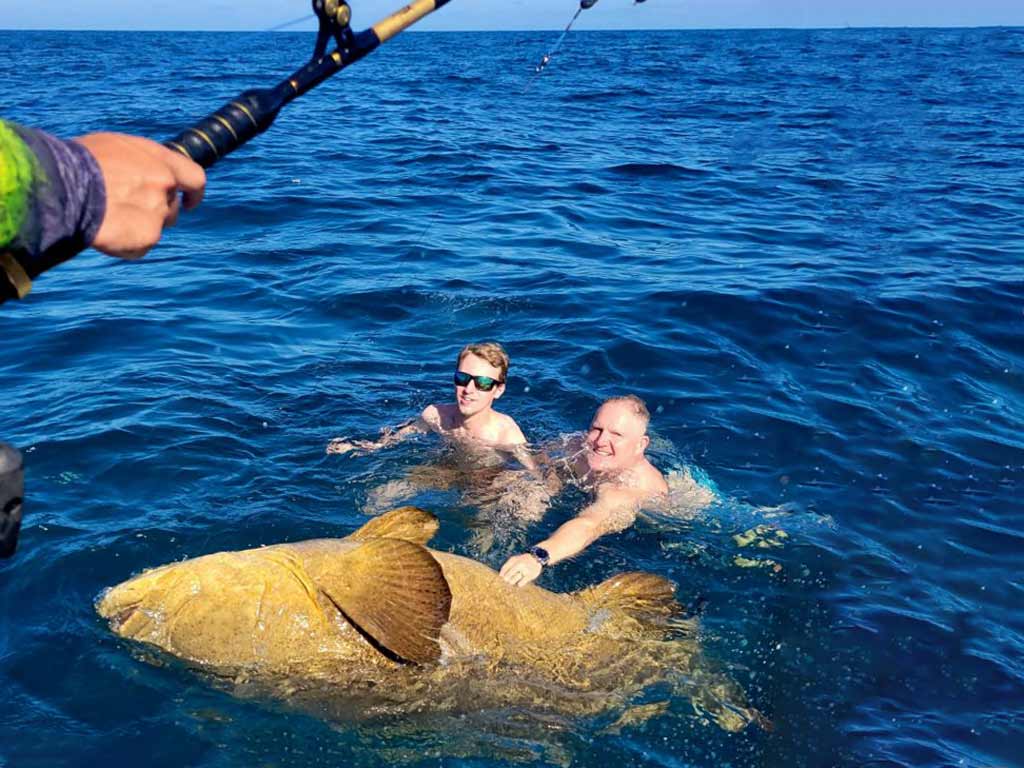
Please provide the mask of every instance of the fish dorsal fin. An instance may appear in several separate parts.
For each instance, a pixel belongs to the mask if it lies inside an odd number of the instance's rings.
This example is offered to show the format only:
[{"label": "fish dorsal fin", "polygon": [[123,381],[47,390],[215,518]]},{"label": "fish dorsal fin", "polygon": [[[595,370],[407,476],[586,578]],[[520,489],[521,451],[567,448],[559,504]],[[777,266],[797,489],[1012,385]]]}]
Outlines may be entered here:
[{"label": "fish dorsal fin", "polygon": [[407,541],[380,538],[367,541],[339,558],[329,572],[320,575],[316,585],[353,626],[381,651],[402,661],[421,663],[437,661],[440,656],[439,635],[450,614],[451,592],[440,566],[426,548]]},{"label": "fish dorsal fin", "polygon": [[433,514],[413,506],[407,506],[391,510],[372,519],[348,537],[358,541],[380,538],[400,539],[425,546],[435,534],[439,526],[438,520]]},{"label": "fish dorsal fin", "polygon": [[614,576],[595,586],[579,591],[578,596],[588,607],[619,610],[644,623],[661,624],[679,617],[683,609],[674,597],[675,585],[666,579],[653,574],[641,572],[628,572]]}]

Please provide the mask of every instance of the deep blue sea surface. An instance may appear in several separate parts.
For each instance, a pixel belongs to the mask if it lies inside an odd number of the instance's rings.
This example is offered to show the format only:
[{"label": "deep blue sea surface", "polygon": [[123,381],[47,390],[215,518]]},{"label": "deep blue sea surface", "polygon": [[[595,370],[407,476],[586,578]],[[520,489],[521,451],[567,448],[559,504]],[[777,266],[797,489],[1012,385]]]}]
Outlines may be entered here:
[{"label": "deep blue sea surface", "polygon": [[[527,92],[533,66],[558,33],[405,34],[287,108],[270,131],[211,170],[207,198],[140,264],[87,253],[41,278],[29,300],[0,308],[0,434],[26,453],[28,494],[21,552],[0,565],[0,766],[512,765],[525,758],[552,764],[646,766],[1024,766],[1024,724],[1024,29],[575,33]],[[111,634],[92,607],[98,593],[144,568],[215,551],[349,533],[367,519],[364,508],[374,489],[439,454],[428,438],[364,457],[324,455],[325,442],[338,435],[371,436],[450,396],[454,355],[466,341],[500,339],[513,356],[508,390],[500,404],[537,443],[583,428],[603,397],[635,391],[652,407],[652,461],[665,471],[706,473],[720,500],[689,519],[645,519],[541,577],[548,589],[574,590],[631,568],[673,579],[684,603],[704,599],[702,642],[776,727],[728,735],[696,714],[685,699],[646,723],[614,734],[586,719],[509,732],[525,713],[498,713],[410,737],[321,721],[274,703],[237,700],[176,665],[155,665]],[[1,33],[2,115],[67,136],[108,129],[166,139],[245,89],[278,81],[310,55],[313,34]],[[442,519],[436,547],[467,554],[474,511],[459,494],[433,490],[413,499]],[[483,556],[492,566],[569,518],[582,499],[560,498],[545,519]],[[733,537],[761,524],[787,533],[783,547],[754,551]]]}]

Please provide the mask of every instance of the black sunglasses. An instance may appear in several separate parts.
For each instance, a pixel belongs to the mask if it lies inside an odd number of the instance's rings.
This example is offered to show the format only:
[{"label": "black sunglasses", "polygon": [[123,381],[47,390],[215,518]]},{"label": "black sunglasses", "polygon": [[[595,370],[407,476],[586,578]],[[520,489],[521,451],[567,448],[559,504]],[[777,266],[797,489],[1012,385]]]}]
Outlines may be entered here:
[{"label": "black sunglasses", "polygon": [[474,376],[462,371],[456,371],[453,378],[456,386],[466,387],[472,380],[478,390],[488,392],[498,385],[504,384],[504,381],[485,376]]}]

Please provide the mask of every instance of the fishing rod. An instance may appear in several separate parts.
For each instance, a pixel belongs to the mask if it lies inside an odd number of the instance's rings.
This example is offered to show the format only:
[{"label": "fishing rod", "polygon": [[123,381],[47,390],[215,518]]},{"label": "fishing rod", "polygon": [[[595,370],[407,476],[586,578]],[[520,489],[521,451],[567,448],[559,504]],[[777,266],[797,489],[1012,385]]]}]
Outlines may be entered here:
[{"label": "fishing rod", "polygon": [[[421,19],[447,4],[450,0],[415,0],[367,29],[357,33],[350,27],[351,9],[346,0],[312,0],[313,10],[319,25],[313,56],[307,64],[273,87],[247,90],[212,114],[164,144],[184,154],[206,169],[268,128],[284,106],[338,72],[366,56],[380,45]],[[328,55],[327,46],[332,37],[337,46]]]},{"label": "fishing rod", "polygon": [[[551,60],[554,55],[561,46],[568,33],[582,12],[591,8],[599,1],[597,0],[580,0],[579,6],[560,36],[551,50],[545,54],[536,66],[534,75],[528,83],[524,91],[529,89],[533,82],[542,72]],[[634,5],[641,4],[647,0],[634,0]]]},{"label": "fishing rod", "polygon": [[[379,46],[419,20],[447,4],[450,0],[415,0],[368,29],[355,34],[350,26],[351,8],[345,0],[311,0],[319,25],[313,55],[308,63],[272,88],[247,90],[195,125],[164,144],[168,147],[181,152],[206,169],[269,127],[283,107],[336,73],[366,56]],[[0,442],[0,560],[12,557],[16,550],[23,516],[24,472],[21,454],[11,446]],[[59,243],[47,250],[42,271],[70,258],[81,249],[82,244],[76,241]],[[336,48],[327,54],[327,46],[332,38]]]}]

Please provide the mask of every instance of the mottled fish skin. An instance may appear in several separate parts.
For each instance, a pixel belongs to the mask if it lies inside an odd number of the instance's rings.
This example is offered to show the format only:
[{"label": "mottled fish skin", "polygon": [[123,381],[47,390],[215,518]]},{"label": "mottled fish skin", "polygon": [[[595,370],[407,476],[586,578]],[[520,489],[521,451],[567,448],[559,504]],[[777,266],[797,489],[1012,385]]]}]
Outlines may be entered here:
[{"label": "mottled fish skin", "polygon": [[[556,594],[535,585],[511,587],[491,568],[467,558],[426,549],[420,543],[367,536],[361,531],[346,539],[325,539],[210,555],[148,571],[102,594],[96,608],[118,635],[160,648],[222,679],[243,681],[249,692],[260,691],[337,718],[366,717],[412,711],[465,711],[487,707],[520,706],[573,715],[592,715],[628,706],[630,699],[650,685],[668,681],[728,730],[738,730],[756,717],[732,682],[708,668],[672,594],[672,584],[650,574],[624,574],[576,594]],[[398,621],[402,632],[422,621],[423,645],[404,645],[390,622]],[[394,535],[404,535],[386,516],[367,525]],[[419,542],[426,540],[420,518],[405,528]],[[394,647],[412,648],[405,656],[424,651],[423,663],[413,663]],[[426,513],[396,510],[406,516]]]}]

